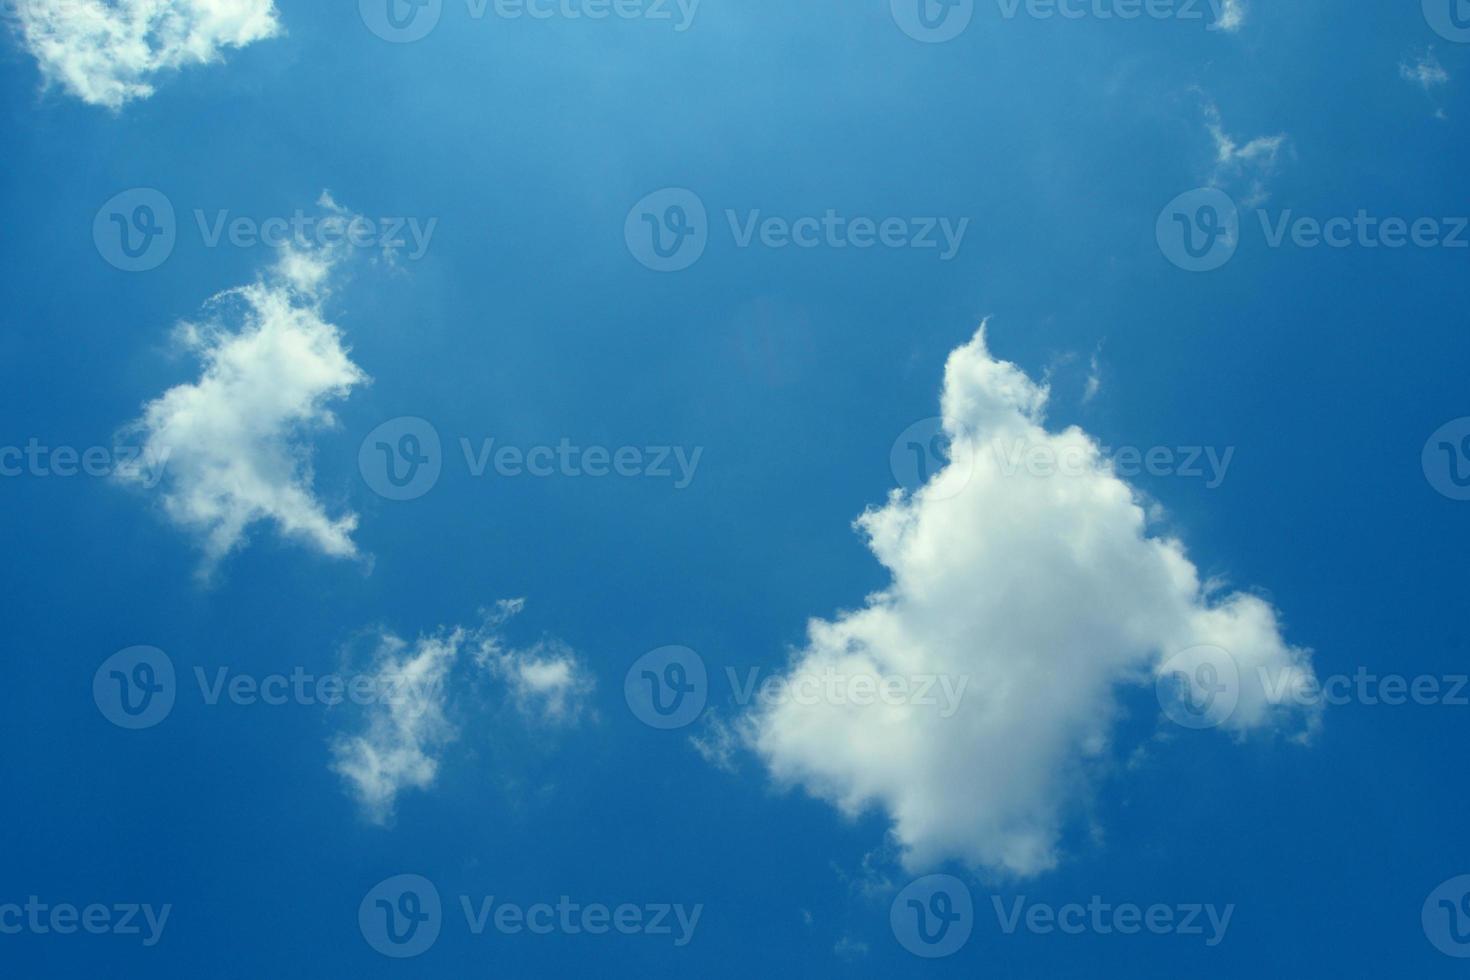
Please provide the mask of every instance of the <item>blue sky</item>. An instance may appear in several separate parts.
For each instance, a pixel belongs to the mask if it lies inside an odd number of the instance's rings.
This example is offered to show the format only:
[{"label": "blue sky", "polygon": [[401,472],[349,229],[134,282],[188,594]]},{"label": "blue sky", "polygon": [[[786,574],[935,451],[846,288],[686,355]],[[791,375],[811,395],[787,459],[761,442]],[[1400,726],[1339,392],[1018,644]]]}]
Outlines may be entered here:
[{"label": "blue sky", "polygon": [[[937,42],[905,4],[631,3],[628,17],[518,17],[452,0],[419,12],[422,39],[389,41],[384,4],[185,0],[109,7],[113,34],[77,27],[96,0],[16,0],[0,55],[8,234],[0,238],[0,532],[9,683],[1,689],[0,973],[182,976],[679,975],[1235,976],[1266,963],[1277,973],[1454,975],[1470,949],[1470,866],[1456,749],[1466,735],[1470,638],[1462,621],[1470,442],[1464,173],[1467,42],[1446,5],[1208,4],[1127,20],[1102,0],[1071,19],[988,0],[926,17],[959,33]],[[636,910],[638,926],[604,933],[497,928],[492,910],[559,902]],[[902,703],[864,706],[791,691],[830,670],[908,684]],[[268,705],[254,687],[297,675],[367,681],[372,696],[331,706],[297,690]],[[106,907],[99,934],[58,934],[50,909]],[[429,894],[441,905],[412,950],[388,936]],[[1192,272],[1179,228],[1203,235],[1217,218],[1233,228]],[[282,248],[244,242],[297,217],[311,232]],[[661,272],[650,230],[676,241],[698,243]],[[671,679],[691,686],[688,718],[664,716]],[[1124,934],[1130,904],[1172,924]],[[1386,676],[1421,686],[1397,705]],[[1389,248],[1393,217],[1419,237]],[[777,685],[745,698],[731,677]]]}]

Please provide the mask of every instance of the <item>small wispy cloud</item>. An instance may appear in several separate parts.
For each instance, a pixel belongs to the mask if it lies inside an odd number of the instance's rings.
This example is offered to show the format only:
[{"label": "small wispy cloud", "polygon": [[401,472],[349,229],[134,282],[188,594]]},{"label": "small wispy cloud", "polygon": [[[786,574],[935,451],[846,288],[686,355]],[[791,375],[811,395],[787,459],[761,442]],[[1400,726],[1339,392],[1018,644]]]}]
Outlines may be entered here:
[{"label": "small wispy cloud", "polygon": [[1216,18],[1213,29],[1231,33],[1237,33],[1244,25],[1247,11],[1247,0],[1217,0],[1216,13]]},{"label": "small wispy cloud", "polygon": [[1207,129],[1214,143],[1214,159],[1209,181],[1211,186],[1222,187],[1228,184],[1243,183],[1246,187],[1243,203],[1248,207],[1258,206],[1270,197],[1265,183],[1274,174],[1288,136],[1281,134],[1254,138],[1242,143],[1226,132],[1218,106],[1207,101],[1204,108]]},{"label": "small wispy cloud", "polygon": [[1432,51],[1428,50],[1414,58],[1400,63],[1400,74],[1403,79],[1417,84],[1426,91],[1447,84],[1451,77]]},{"label": "small wispy cloud", "polygon": [[1434,104],[1434,117],[1443,120],[1448,118],[1444,108],[1437,104],[1436,91],[1449,83],[1451,76],[1438,59],[1431,48],[1400,63],[1399,69],[1401,78],[1421,88]]},{"label": "small wispy cloud", "polygon": [[741,738],[733,727],[713,712],[709,712],[701,732],[690,736],[690,743],[706,763],[727,773],[737,772],[735,758],[743,743]]},{"label": "small wispy cloud", "polygon": [[427,789],[437,777],[439,752],[458,735],[455,727],[446,716],[446,681],[466,635],[462,628],[418,639],[412,646],[391,633],[379,635],[372,689],[388,693],[370,709],[366,727],[358,736],[339,736],[332,742],[332,769],[348,783],[370,821],[382,825],[392,821],[398,794],[406,788]]},{"label": "small wispy cloud", "polygon": [[1089,364],[1089,371],[1085,383],[1082,398],[1083,405],[1089,403],[1101,392],[1103,372],[1101,362],[1101,343],[1092,355]]},{"label": "small wispy cloud", "polygon": [[435,783],[443,751],[459,737],[459,726],[451,718],[472,713],[473,684],[455,672],[470,667],[504,683],[506,694],[527,724],[571,725],[584,715],[595,681],[583,662],[563,642],[549,638],[523,651],[507,645],[501,631],[505,623],[524,609],[524,599],[502,600],[483,614],[479,626],[441,628],[410,643],[386,631],[377,632],[369,689],[385,693],[365,707],[366,720],[357,734],[340,734],[331,741],[331,770],[341,777],[371,823],[386,825],[393,821],[399,794],[408,789],[427,790]]}]

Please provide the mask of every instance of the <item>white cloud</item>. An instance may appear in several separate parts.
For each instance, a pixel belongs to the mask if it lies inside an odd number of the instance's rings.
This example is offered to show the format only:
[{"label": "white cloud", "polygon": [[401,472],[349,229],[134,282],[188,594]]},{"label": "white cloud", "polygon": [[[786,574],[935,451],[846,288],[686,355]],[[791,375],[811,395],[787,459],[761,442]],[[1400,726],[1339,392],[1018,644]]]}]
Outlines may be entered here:
[{"label": "white cloud", "polygon": [[[826,674],[909,678],[938,675],[971,680],[953,717],[919,703],[858,704],[792,699],[758,707],[744,719],[744,736],[780,784],[800,786],[851,816],[878,807],[891,818],[893,838],[911,871],[955,858],[973,866],[1026,875],[1054,866],[1065,814],[1108,758],[1120,687],[1150,685],[1165,658],[1199,644],[1215,644],[1231,652],[1242,673],[1238,705],[1224,725],[1237,734],[1296,719],[1270,705],[1256,669],[1296,682],[1310,675],[1309,654],[1284,643],[1275,611],[1259,597],[1203,586],[1180,541],[1154,535],[1137,493],[1112,473],[1096,442],[1078,427],[1052,433],[1044,427],[1048,390],[988,352],[983,330],[951,354],[941,402],[952,446],[950,463],[913,496],[896,491],[884,506],[868,510],[856,523],[892,580],[860,609],[810,623],[805,647],[794,655],[787,679],[793,684]],[[994,446],[1022,441],[1065,459],[1079,453],[1086,466],[1050,477],[1007,467]]]},{"label": "white cloud", "polygon": [[524,608],[524,600],[503,600],[485,614],[479,627],[444,629],[420,638],[411,646],[391,633],[379,635],[370,689],[386,693],[366,707],[368,721],[357,735],[339,735],[332,741],[332,771],[341,776],[371,822],[387,825],[393,818],[398,794],[405,789],[427,790],[435,782],[443,749],[458,737],[458,729],[448,715],[471,710],[463,701],[472,695],[473,686],[454,674],[467,660],[505,684],[507,695],[528,721],[566,726],[583,715],[594,682],[584,663],[563,643],[550,638],[525,651],[507,647],[499,629]]},{"label": "white cloud", "polygon": [[439,751],[457,736],[456,730],[446,717],[447,680],[466,635],[463,628],[420,639],[411,647],[398,637],[388,634],[381,636],[376,658],[372,689],[383,694],[370,708],[366,731],[352,737],[339,736],[332,742],[332,770],[346,780],[370,821],[384,825],[392,820],[398,793],[406,788],[427,789],[436,780]]},{"label": "white cloud", "polygon": [[[204,575],[245,540],[248,527],[260,521],[272,521],[282,533],[333,557],[350,558],[358,554],[351,537],[358,520],[353,514],[331,518],[312,492],[311,451],[303,436],[336,423],[327,406],[369,379],[347,354],[339,328],[323,319],[321,304],[340,251],[287,248],[263,280],[216,295],[206,307],[210,317],[204,324],[185,323],[175,332],[178,346],[199,358],[203,369],[197,381],[176,386],[148,404],[127,431],[142,440],[145,458],[168,460],[161,490],[165,512],[176,524],[204,536]],[[149,477],[139,466],[124,466],[117,475],[122,482],[149,485]]]},{"label": "white cloud", "polygon": [[737,730],[713,712],[706,713],[703,731],[690,736],[690,743],[705,762],[725,772],[732,773],[737,771],[735,758],[740,745],[740,739]]},{"label": "white cloud", "polygon": [[507,649],[492,639],[482,646],[477,656],[481,664],[506,683],[516,707],[529,718],[552,724],[572,724],[579,718],[593,685],[591,677],[568,646],[554,639],[544,640],[526,649]]},{"label": "white cloud", "polygon": [[1220,0],[1214,25],[1214,29],[1232,33],[1238,32],[1244,24],[1247,8],[1246,0]]},{"label": "white cloud", "polygon": [[1254,207],[1264,203],[1268,196],[1265,182],[1275,171],[1280,154],[1287,141],[1286,134],[1255,138],[1243,144],[1239,143],[1225,131],[1218,107],[1207,102],[1204,109],[1207,126],[1214,143],[1215,157],[1210,182],[1211,186],[1222,186],[1234,181],[1246,181],[1249,188],[1244,205]]},{"label": "white cloud", "polygon": [[1091,357],[1088,375],[1085,382],[1082,400],[1084,404],[1089,403],[1099,395],[1102,389],[1103,375],[1101,360],[1101,344]]},{"label": "white cloud", "polygon": [[274,36],[280,31],[273,0],[14,0],[15,14],[25,44],[36,59],[46,80],[88,103],[115,109],[134,99],[146,98],[154,94],[153,77],[161,72],[218,61],[224,48],[239,47]]},{"label": "white cloud", "polygon": [[1432,51],[1425,52],[1411,61],[1406,61],[1400,64],[1400,74],[1403,79],[1417,84],[1427,91],[1447,83],[1451,78]]}]

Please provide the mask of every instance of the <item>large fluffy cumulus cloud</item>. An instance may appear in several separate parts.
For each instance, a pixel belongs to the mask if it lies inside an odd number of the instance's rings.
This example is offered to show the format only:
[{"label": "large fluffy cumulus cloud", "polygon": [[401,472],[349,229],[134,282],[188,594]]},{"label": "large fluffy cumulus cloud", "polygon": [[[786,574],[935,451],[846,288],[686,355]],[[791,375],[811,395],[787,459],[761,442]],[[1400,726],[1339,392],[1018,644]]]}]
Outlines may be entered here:
[{"label": "large fluffy cumulus cloud", "polygon": [[[1136,492],[1115,475],[1095,442],[1079,428],[1048,432],[1043,418],[1049,392],[1017,368],[990,355],[983,330],[948,358],[942,403],[952,461],[915,494],[898,493],[857,521],[875,557],[891,572],[891,584],[855,611],[810,623],[808,641],[789,667],[788,681],[825,677],[969,677],[965,696],[953,716],[910,700],[785,699],[758,707],[745,721],[746,738],[780,783],[799,786],[850,814],[880,806],[911,869],[954,858],[974,866],[1025,876],[1055,865],[1065,811],[1086,787],[1091,762],[1107,754],[1121,686],[1149,684],[1168,658],[1206,643],[1228,650],[1239,669],[1238,701],[1223,726],[1240,732],[1290,720],[1265,696],[1273,682],[1293,688],[1311,676],[1308,653],[1285,643],[1275,610],[1256,595],[1219,593],[1204,585],[1179,540],[1155,535]],[[1067,466],[1013,465],[1018,449]]]},{"label": "large fluffy cumulus cloud", "polygon": [[24,42],[38,62],[45,79],[88,103],[117,109],[129,101],[153,95],[153,79],[158,73],[219,60],[223,48],[242,46],[274,36],[279,30],[273,0],[13,0],[16,21]]}]

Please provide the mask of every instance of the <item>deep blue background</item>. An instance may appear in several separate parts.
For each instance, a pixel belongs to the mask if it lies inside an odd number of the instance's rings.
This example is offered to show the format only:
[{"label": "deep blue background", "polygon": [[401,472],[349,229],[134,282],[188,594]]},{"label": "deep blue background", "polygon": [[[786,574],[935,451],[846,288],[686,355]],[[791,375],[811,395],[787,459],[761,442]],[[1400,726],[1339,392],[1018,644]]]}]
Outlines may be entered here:
[{"label": "deep blue background", "polygon": [[[0,685],[0,900],[173,902],[165,942],[148,951],[121,937],[3,937],[0,970],[8,975],[283,976],[689,975],[1238,976],[1248,971],[1454,976],[1462,968],[1425,942],[1418,909],[1435,884],[1468,870],[1463,756],[1467,707],[1333,709],[1314,746],[1181,734],[1103,784],[1077,819],[1060,870],[1001,890],[1040,901],[1235,902],[1228,940],[996,935],[984,879],[971,879],[983,912],[974,940],[949,962],[914,960],[888,934],[887,901],[852,884],[886,829],[877,815],[852,823],[799,794],[774,792],[749,758],[735,776],[704,765],[682,736],[643,728],[621,702],[622,672],[646,649],[683,643],[722,667],[780,664],[810,617],[857,605],[884,577],[848,523],[890,489],[889,445],[913,421],[935,414],[943,357],[989,315],[993,349],[1037,375],[1057,364],[1052,421],[1083,424],[1105,444],[1237,446],[1226,484],[1144,478],[1204,573],[1270,592],[1293,643],[1314,648],[1318,672],[1465,673],[1465,553],[1470,507],[1435,494],[1418,462],[1427,435],[1470,410],[1467,251],[1268,250],[1252,217],[1234,262],[1198,277],[1169,266],[1153,242],[1158,209],[1212,169],[1202,104],[1215,101],[1236,138],[1290,134],[1268,206],[1316,216],[1467,213],[1465,50],[1437,45],[1454,81],[1431,99],[1398,77],[1398,62],[1436,41],[1413,4],[1258,3],[1239,37],[1170,22],[1003,21],[983,2],[968,33],[947,45],[919,45],[896,29],[885,4],[706,0],[687,34],[655,22],[472,22],[454,0],[428,40],[389,46],[364,29],[354,4],[279,0],[288,34],[162,84],[157,96],[114,115],[40,89],[36,67],[14,42],[1,48],[0,444],[102,445],[145,401],[196,372],[168,350],[169,327],[270,261],[264,250],[205,249],[187,214],[196,208],[265,217],[309,207],[324,187],[356,212],[440,218],[429,256],[390,276],[361,266],[329,306],[373,383],[341,407],[341,428],[318,438],[316,487],[332,513],[355,509],[374,569],[323,559],[260,530],[209,590],[195,583],[196,548],[135,495],[94,479],[0,479],[5,684]],[[164,726],[136,734],[111,727],[90,700],[92,672],[112,651],[141,642],[166,649],[181,669],[330,670],[350,637],[375,623],[409,636],[520,594],[531,600],[513,635],[563,637],[597,672],[596,721],[544,743],[493,712],[449,749],[435,789],[402,796],[396,828],[368,827],[327,767],[329,736],[354,720],[311,707],[207,707],[185,696]],[[682,951],[650,937],[469,937],[454,912],[433,951],[405,964],[377,957],[357,934],[357,901],[384,876],[425,873],[446,896],[705,903],[696,941]],[[946,264],[930,252],[735,249],[721,226],[693,269],[660,276],[633,262],[621,235],[630,204],[665,185],[693,188],[712,210],[971,217],[963,252]],[[635,480],[470,480],[453,444],[460,435],[516,443],[684,444],[706,447],[692,488]],[[356,448],[368,429],[399,414],[429,418],[449,443],[446,475],[428,498],[400,505],[376,499],[358,478]],[[161,188],[185,219],[179,247],[162,269],[132,276],[109,267],[92,248],[91,218],[104,200],[135,185]],[[1155,729],[1152,693],[1137,691],[1120,756]],[[1083,406],[1084,363],[1101,342],[1104,391]],[[854,961],[833,956],[844,935],[871,947]]]}]

